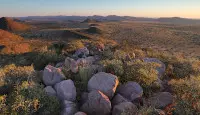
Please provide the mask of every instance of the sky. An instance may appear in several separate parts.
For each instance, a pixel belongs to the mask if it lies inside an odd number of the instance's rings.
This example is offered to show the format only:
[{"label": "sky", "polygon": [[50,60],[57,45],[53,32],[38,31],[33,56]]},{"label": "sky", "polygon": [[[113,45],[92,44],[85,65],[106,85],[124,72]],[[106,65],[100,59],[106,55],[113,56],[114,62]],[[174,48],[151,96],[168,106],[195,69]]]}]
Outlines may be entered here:
[{"label": "sky", "polygon": [[200,0],[0,0],[0,17],[11,17],[34,16],[47,16],[65,15],[69,16],[74,15],[88,16],[95,15],[102,15],[104,16],[109,15],[129,16],[146,17],[154,17],[152,18],[161,17],[179,17],[192,18],[196,18],[200,19]]}]

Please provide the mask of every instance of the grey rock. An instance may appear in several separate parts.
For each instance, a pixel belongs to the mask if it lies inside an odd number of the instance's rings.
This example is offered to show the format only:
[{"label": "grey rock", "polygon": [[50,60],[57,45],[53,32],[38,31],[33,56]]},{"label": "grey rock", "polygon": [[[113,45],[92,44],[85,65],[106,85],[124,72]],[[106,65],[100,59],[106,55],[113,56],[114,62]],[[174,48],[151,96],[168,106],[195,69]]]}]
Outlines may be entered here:
[{"label": "grey rock", "polygon": [[115,106],[114,107],[112,113],[112,115],[136,115],[138,111],[137,107],[132,103],[130,102],[124,102],[119,104]]},{"label": "grey rock", "polygon": [[64,108],[62,112],[60,113],[63,115],[74,115],[77,111],[77,107],[75,103],[70,101],[65,100],[61,103],[63,103],[63,108]]},{"label": "grey rock", "polygon": [[84,103],[81,107],[81,111],[82,111],[88,114],[89,115],[110,115],[111,111],[111,103],[108,97],[101,92],[99,91],[94,90],[96,91],[92,91],[88,94],[88,98],[87,102]]},{"label": "grey rock", "polygon": [[96,74],[92,76],[93,77],[89,80],[88,85],[88,90],[89,92],[94,90],[98,90],[105,94],[107,96],[111,99],[113,97],[117,87],[119,83],[119,81],[117,77],[117,76],[107,73],[103,72],[100,72]]},{"label": "grey rock", "polygon": [[61,70],[50,65],[49,65],[45,67],[43,74],[43,81],[45,85],[50,86],[55,85],[57,83],[61,82],[65,77]]},{"label": "grey rock", "polygon": [[55,87],[57,93],[57,97],[61,100],[75,101],[76,97],[76,86],[75,88],[74,84],[72,80],[65,80],[61,82],[56,84]]},{"label": "grey rock", "polygon": [[128,100],[124,98],[124,97],[119,94],[117,94],[117,96],[116,94],[112,100],[112,106],[118,105],[119,104],[123,102],[128,102]]},{"label": "grey rock", "polygon": [[75,113],[75,115],[88,115],[86,113],[82,112],[79,112]]},{"label": "grey rock", "polygon": [[75,56],[78,57],[82,58],[83,57],[87,57],[89,54],[89,50],[85,47],[83,48],[78,49],[75,53]]},{"label": "grey rock", "polygon": [[49,95],[52,96],[56,96],[56,91],[54,90],[52,86],[48,86],[44,88],[45,92]]},{"label": "grey rock", "polygon": [[117,89],[117,93],[118,93],[127,99],[132,102],[133,101],[138,98],[141,98],[143,94],[143,89],[142,88],[138,83],[129,81],[129,82],[126,83],[122,85]]},{"label": "grey rock", "polygon": [[155,94],[150,98],[150,102],[152,106],[158,109],[162,109],[169,105],[170,104],[174,103],[173,102],[173,96],[168,92],[160,92]]}]

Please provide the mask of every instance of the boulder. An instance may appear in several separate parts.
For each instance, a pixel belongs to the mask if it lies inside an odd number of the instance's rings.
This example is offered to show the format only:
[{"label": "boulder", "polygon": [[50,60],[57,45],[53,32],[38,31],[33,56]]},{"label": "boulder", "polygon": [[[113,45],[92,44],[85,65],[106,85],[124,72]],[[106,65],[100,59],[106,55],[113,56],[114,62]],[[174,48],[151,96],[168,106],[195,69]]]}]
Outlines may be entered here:
[{"label": "boulder", "polygon": [[52,96],[56,96],[56,91],[54,90],[52,86],[48,86],[44,88],[45,92],[49,95]]},{"label": "boulder", "polygon": [[124,97],[119,94],[117,94],[117,96],[116,94],[112,100],[112,106],[118,105],[119,104],[123,102],[128,102],[128,100],[124,98]]},{"label": "boulder", "polygon": [[127,99],[132,102],[133,101],[138,98],[141,98],[143,94],[143,89],[142,88],[138,83],[129,81],[129,82],[126,83],[122,85],[117,89],[117,93],[118,93]]},{"label": "boulder", "polygon": [[45,85],[50,86],[55,85],[57,83],[61,82],[65,77],[61,70],[50,65],[49,65],[45,67],[43,74],[43,81]]},{"label": "boulder", "polygon": [[144,62],[152,62],[160,64],[160,67],[157,67],[156,69],[158,72],[158,77],[160,78],[164,75],[166,68],[165,64],[158,59],[156,58],[144,58],[144,60],[143,58]]},{"label": "boulder", "polygon": [[158,109],[162,109],[169,105],[170,104],[174,103],[173,102],[173,96],[168,92],[160,92],[155,94],[150,98],[150,102],[152,106]]},{"label": "boulder", "polygon": [[78,112],[73,115],[88,115],[86,113],[82,112]]},{"label": "boulder", "polygon": [[63,108],[64,108],[62,112],[61,111],[61,115],[74,115],[77,111],[77,107],[75,103],[70,101],[65,100],[61,103],[63,103]]},{"label": "boulder", "polygon": [[137,107],[132,103],[130,102],[124,102],[122,103],[121,103],[115,106],[114,107],[112,111],[112,115],[136,115],[138,111]]},{"label": "boulder", "polygon": [[61,82],[56,84],[55,87],[57,93],[57,97],[61,100],[75,101],[76,99],[76,87],[74,85],[73,81],[69,79],[70,80],[65,80]]},{"label": "boulder", "polygon": [[81,111],[82,111],[88,114],[89,115],[110,115],[111,111],[111,103],[108,97],[105,95],[100,91],[94,90],[95,91],[91,91],[88,95],[88,99],[81,107]]},{"label": "boulder", "polygon": [[70,66],[70,70],[74,73],[77,73],[78,71],[78,65],[76,61],[75,60],[71,60]]},{"label": "boulder", "polygon": [[103,72],[100,72],[96,74],[92,76],[93,77],[89,80],[88,85],[88,90],[89,92],[94,90],[98,90],[102,92],[111,99],[113,97],[117,87],[119,83],[119,81],[117,77],[117,76],[107,73]]},{"label": "boulder", "polygon": [[75,53],[75,56],[80,58],[87,57],[89,54],[89,50],[85,47],[83,48],[78,49]]}]

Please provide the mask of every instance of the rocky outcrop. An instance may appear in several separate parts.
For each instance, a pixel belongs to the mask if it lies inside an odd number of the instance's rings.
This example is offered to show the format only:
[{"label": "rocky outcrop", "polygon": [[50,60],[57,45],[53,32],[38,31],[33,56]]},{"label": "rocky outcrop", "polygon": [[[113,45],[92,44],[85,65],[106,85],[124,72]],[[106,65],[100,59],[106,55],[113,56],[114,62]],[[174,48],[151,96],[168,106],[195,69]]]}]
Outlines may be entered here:
[{"label": "rocky outcrop", "polygon": [[132,102],[133,101],[138,98],[141,98],[143,94],[143,90],[141,86],[137,83],[135,82],[130,82],[132,81],[128,82],[122,85],[117,89],[117,93],[118,93],[127,99]]},{"label": "rocky outcrop", "polygon": [[76,99],[76,87],[74,85],[73,81],[69,79],[70,80],[65,80],[61,82],[56,84],[55,87],[57,93],[57,97],[61,100],[75,101]]},{"label": "rocky outcrop", "polygon": [[111,111],[111,103],[108,97],[105,95],[100,91],[94,90],[95,91],[91,91],[88,95],[88,98],[86,102],[81,106],[81,111],[82,111],[88,114],[89,115],[110,115]]},{"label": "rocky outcrop", "polygon": [[119,83],[119,81],[117,77],[117,76],[107,73],[103,72],[100,72],[96,74],[92,76],[93,77],[89,80],[88,85],[88,91],[98,90],[105,94],[107,96],[111,99],[113,97],[117,87]]},{"label": "rocky outcrop", "polygon": [[56,84],[57,83],[61,82],[65,77],[63,73],[62,74],[61,70],[50,65],[47,65],[44,70],[43,75],[43,80],[44,84],[48,86],[52,86]]}]

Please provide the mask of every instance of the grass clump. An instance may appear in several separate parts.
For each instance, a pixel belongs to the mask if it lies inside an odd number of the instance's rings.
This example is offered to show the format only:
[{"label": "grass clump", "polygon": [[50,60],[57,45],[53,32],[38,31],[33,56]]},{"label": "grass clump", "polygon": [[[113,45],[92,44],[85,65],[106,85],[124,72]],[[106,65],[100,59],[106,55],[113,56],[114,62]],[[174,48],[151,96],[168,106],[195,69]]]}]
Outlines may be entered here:
[{"label": "grass clump", "polygon": [[188,79],[185,79],[187,78],[176,80],[172,79],[169,83],[171,86],[173,91],[176,96],[175,106],[174,113],[180,115],[194,115],[200,114],[200,84],[200,77],[192,77]]}]

